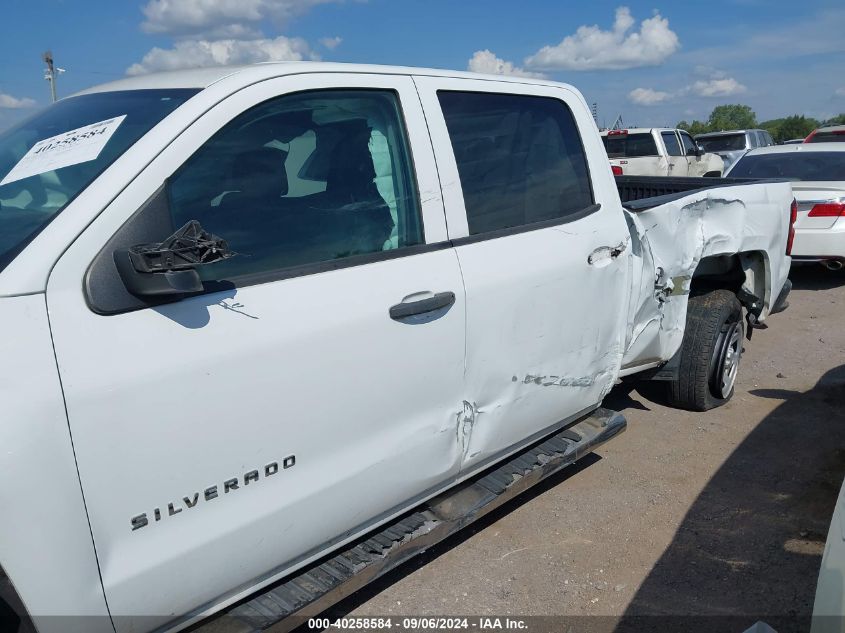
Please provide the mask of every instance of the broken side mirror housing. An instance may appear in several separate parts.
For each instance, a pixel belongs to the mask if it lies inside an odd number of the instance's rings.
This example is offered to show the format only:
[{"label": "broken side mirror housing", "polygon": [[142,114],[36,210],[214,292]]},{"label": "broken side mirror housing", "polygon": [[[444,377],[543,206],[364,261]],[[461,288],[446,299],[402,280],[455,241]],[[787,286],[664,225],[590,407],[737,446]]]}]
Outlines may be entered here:
[{"label": "broken side mirror housing", "polygon": [[226,241],[204,230],[198,221],[191,220],[162,242],[136,245],[129,248],[115,251],[114,258],[120,276],[129,293],[141,297],[161,297],[202,292],[204,287],[196,267],[222,261],[237,254],[230,250]]}]

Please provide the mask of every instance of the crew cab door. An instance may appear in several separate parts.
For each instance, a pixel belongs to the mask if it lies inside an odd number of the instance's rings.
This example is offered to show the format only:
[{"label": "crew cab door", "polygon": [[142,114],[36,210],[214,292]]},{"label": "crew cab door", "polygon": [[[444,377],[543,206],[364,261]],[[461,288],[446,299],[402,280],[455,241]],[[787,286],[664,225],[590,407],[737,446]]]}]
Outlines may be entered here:
[{"label": "crew cab door", "polygon": [[599,135],[580,96],[566,89],[513,83],[427,77],[415,77],[428,121],[440,173],[450,235],[460,262],[467,295],[466,395],[459,430],[464,452],[463,470],[470,470],[597,406],[613,384],[619,367],[628,284],[628,231]]},{"label": "crew cab door", "polygon": [[[107,600],[119,631],[148,630],[165,620],[232,600],[315,557],[327,544],[338,543],[458,475],[461,454],[455,440],[455,411],[462,398],[464,351],[464,296],[458,261],[448,242],[433,155],[418,98],[411,78],[327,73],[276,78],[251,85],[216,105],[185,131],[104,209],[59,261],[48,282],[47,301],[75,451]],[[161,241],[189,219],[227,240],[236,257],[200,268],[204,290],[183,297],[139,299],[126,291],[114,263],[132,244]]]},{"label": "crew cab door", "polygon": [[690,175],[689,170],[689,161],[682,150],[680,141],[676,132],[672,131],[662,131],[660,135],[667,154],[669,167],[669,176],[676,176],[685,177]]}]

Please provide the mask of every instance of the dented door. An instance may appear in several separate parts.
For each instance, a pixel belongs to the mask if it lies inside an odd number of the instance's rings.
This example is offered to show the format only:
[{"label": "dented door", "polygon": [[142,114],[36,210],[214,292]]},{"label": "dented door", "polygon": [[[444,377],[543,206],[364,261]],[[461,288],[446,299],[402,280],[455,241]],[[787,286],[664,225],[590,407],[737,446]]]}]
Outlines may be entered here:
[{"label": "dented door", "polygon": [[[118,631],[149,630],[180,615],[197,613],[236,599],[322,554],[326,547],[346,541],[457,476],[461,455],[455,439],[455,407],[462,399],[464,359],[464,296],[457,258],[448,244],[434,161],[420,105],[410,77],[320,73],[268,80],[244,89],[212,108],[190,127],[117,196],[59,260],[48,281],[47,304],[79,470],[106,597]],[[173,192],[212,149],[215,139],[232,142],[225,130],[240,130],[242,114],[259,123],[281,111],[276,126],[249,127],[236,138],[266,145],[267,135],[276,134],[289,150],[286,164],[289,192],[304,190],[302,162],[315,147],[289,132],[301,128],[308,139],[313,120],[326,127],[339,117],[336,135],[348,140],[335,154],[365,156],[375,147],[386,157],[401,150],[391,142],[406,131],[417,189],[407,199],[418,199],[424,223],[424,243],[347,261],[340,259],[295,270],[268,270],[262,278],[237,277],[222,288],[176,301],[108,314],[93,312],[90,301],[98,280],[90,281],[88,297],[82,290],[87,269],[125,222],[170,178]],[[397,100],[403,128],[392,118],[356,128],[349,122],[375,98]],[[373,179],[363,169],[336,179],[325,169],[309,177],[368,185]],[[236,199],[231,207],[244,227],[251,220],[250,205]],[[427,299],[453,293],[437,310],[421,311]],[[260,252],[242,249],[244,266],[259,260]],[[378,195],[404,174],[398,163]],[[383,174],[391,163],[374,155],[373,168]],[[323,210],[342,198],[321,197]],[[305,118],[310,98],[323,100]],[[216,187],[214,179],[202,178],[201,187]],[[201,220],[216,231],[208,211]],[[319,227],[331,227],[332,216],[326,215]],[[221,233],[234,239],[238,234],[223,226]],[[310,235],[316,245],[328,232]]]},{"label": "dented door", "polygon": [[458,412],[458,435],[463,453],[463,470],[471,470],[598,405],[614,382],[621,358],[622,309],[628,290],[628,233],[601,141],[578,94],[565,89],[453,79],[415,78],[425,107],[443,185],[450,234],[460,262],[467,296],[467,347],[465,396]]}]

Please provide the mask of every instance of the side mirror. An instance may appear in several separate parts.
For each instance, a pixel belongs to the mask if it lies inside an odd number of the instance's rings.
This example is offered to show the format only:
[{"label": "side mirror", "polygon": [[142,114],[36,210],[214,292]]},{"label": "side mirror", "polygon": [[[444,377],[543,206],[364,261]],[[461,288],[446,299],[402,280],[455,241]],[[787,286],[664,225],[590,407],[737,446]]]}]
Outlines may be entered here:
[{"label": "side mirror", "polygon": [[138,245],[113,253],[120,277],[131,294],[142,297],[156,297],[201,292],[204,287],[196,267],[217,262],[233,257],[237,254],[230,250],[226,241],[204,230],[198,221],[191,220],[162,242]]}]

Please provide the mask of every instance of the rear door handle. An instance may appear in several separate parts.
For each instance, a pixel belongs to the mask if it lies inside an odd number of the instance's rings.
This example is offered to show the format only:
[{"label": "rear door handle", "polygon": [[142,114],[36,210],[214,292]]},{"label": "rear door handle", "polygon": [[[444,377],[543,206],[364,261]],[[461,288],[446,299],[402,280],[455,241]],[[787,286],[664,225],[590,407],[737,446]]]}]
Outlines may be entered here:
[{"label": "rear door handle", "polygon": [[431,297],[419,300],[399,303],[391,307],[389,311],[390,317],[395,320],[400,320],[411,316],[418,315],[430,312],[450,306],[455,302],[455,294],[452,292],[440,292]]}]

